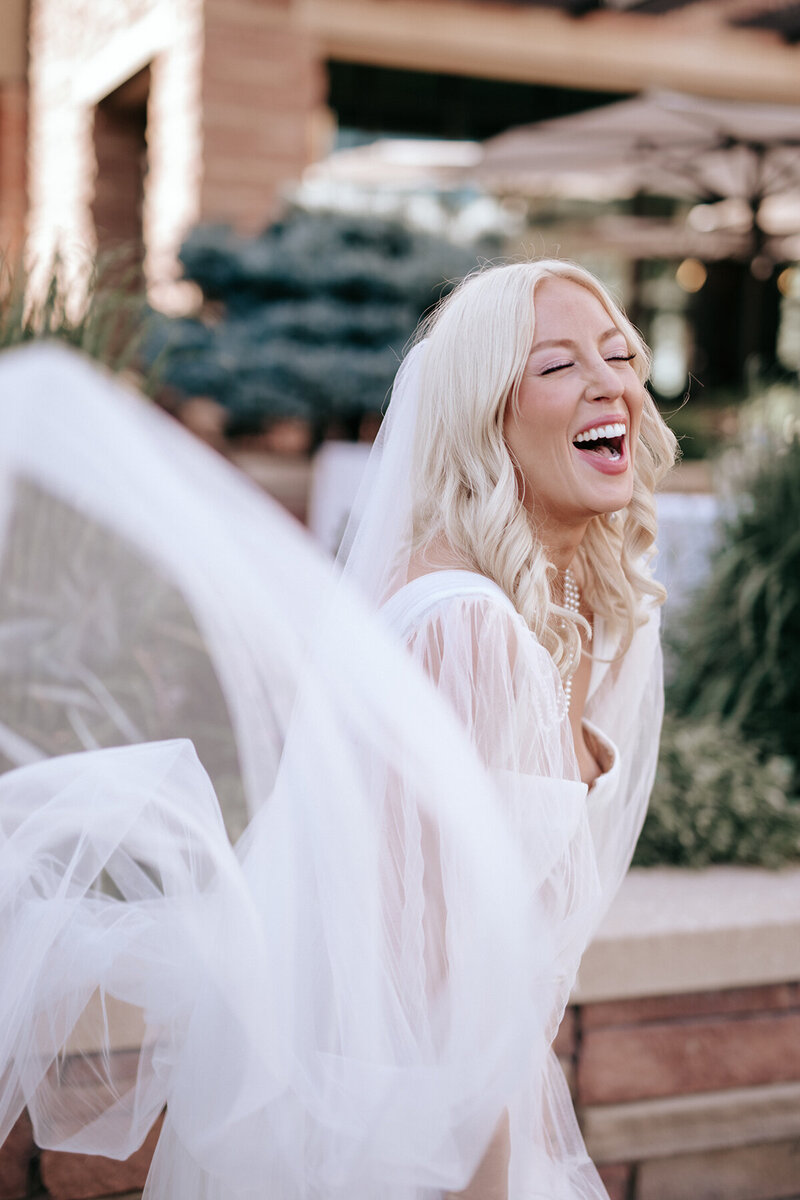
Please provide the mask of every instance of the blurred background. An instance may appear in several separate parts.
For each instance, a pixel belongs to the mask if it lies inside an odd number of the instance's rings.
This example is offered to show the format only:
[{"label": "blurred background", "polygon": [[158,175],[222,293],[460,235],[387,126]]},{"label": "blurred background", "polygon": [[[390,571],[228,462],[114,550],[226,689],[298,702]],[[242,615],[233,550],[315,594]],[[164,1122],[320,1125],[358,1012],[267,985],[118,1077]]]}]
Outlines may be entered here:
[{"label": "blurred background", "polygon": [[579,259],[614,286],[654,350],[653,389],[668,412],[691,390],[693,406],[675,417],[687,459],[701,459],[735,423],[736,403],[753,385],[795,378],[800,359],[800,119],[800,14],[786,0],[551,0],[547,3],[437,0],[4,0],[0,18],[0,240],[8,256],[24,245],[28,267],[46,275],[57,252],[68,284],[87,277],[95,263],[127,257],[129,287],[138,276],[153,309],[188,322],[154,324],[146,351],[152,361],[168,346],[159,377],[183,399],[202,396],[221,405],[220,432],[235,437],[263,433],[285,418],[309,418],[314,444],[331,434],[357,437],[360,418],[380,412],[398,358],[420,312],[479,258],[554,253]]},{"label": "blurred background", "polygon": [[[623,907],[588,961],[558,1044],[588,1141],[614,1200],[800,1198],[800,114],[800,3],[786,0],[0,0],[0,348],[47,336],[68,341],[121,375],[251,476],[334,552],[398,364],[420,316],[478,262],[544,254],[578,259],[612,287],[654,350],[652,393],[681,440],[683,459],[659,500],[659,573],[671,589],[666,614],[668,713],[654,798]],[[0,1150],[0,1197],[25,1196],[42,1183],[63,1199],[135,1192],[142,1164],[121,1174],[36,1155],[18,1130],[21,1148]]]}]

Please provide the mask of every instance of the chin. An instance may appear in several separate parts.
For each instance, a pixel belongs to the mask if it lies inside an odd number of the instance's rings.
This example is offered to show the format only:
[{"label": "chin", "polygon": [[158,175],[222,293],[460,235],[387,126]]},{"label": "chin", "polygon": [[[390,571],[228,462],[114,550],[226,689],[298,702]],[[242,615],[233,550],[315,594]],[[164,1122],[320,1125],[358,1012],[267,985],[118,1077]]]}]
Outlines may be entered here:
[{"label": "chin", "polygon": [[587,506],[592,517],[601,517],[616,513],[626,508],[632,500],[632,491],[626,491],[626,493],[612,497],[597,498],[593,504]]}]

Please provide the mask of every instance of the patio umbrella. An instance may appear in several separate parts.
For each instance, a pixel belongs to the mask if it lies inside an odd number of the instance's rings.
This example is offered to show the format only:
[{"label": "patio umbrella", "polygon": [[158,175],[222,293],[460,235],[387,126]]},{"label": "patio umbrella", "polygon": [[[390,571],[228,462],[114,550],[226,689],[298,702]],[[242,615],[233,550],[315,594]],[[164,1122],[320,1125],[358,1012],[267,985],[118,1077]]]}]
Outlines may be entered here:
[{"label": "patio umbrella", "polygon": [[600,176],[619,194],[646,192],[711,202],[734,198],[743,200],[754,215],[767,197],[800,189],[800,105],[763,105],[656,91],[577,114],[513,129],[484,143],[482,160],[476,171],[481,179],[497,188],[524,192],[527,185],[539,191],[545,180],[579,176]]},{"label": "patio umbrella", "polygon": [[800,231],[800,106],[755,104],[656,91],[574,115],[513,129],[486,142],[476,178],[495,191],[541,193],[544,187],[556,195],[567,185],[572,195],[582,179],[602,178],[611,193],[624,197],[650,193],[689,199],[704,203],[726,202],[717,216],[709,212],[706,232],[716,233],[715,224],[733,216],[743,234],[736,258],[751,263],[742,287],[740,333],[742,361],[755,350],[769,366],[774,357],[776,299],[768,289],[776,262],[798,257],[797,240],[769,239],[770,206],[782,200],[784,225]]}]

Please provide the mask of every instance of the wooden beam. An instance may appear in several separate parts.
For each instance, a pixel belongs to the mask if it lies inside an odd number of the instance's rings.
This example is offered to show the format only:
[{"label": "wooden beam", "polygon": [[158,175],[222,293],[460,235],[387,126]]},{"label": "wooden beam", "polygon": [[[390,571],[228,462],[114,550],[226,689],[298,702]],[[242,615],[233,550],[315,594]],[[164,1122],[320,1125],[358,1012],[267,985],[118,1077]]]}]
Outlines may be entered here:
[{"label": "wooden beam", "polygon": [[27,56],[27,9],[26,0],[3,0],[0,4],[0,83],[24,80],[26,74]]},{"label": "wooden beam", "polygon": [[576,19],[550,8],[508,7],[471,0],[295,0],[296,18],[315,39],[322,57],[404,69],[433,71],[531,83],[622,92],[658,87],[717,97],[777,103],[800,103],[800,47],[786,46],[772,33],[735,28],[724,23],[725,8],[712,1],[658,16],[605,10]]}]

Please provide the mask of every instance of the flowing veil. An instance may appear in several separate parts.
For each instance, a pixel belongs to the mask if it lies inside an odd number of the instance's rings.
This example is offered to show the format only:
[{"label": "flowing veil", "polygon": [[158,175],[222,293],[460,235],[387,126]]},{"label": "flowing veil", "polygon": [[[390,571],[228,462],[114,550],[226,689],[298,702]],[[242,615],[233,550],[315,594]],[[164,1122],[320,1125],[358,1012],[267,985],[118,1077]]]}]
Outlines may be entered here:
[{"label": "flowing veil", "polygon": [[651,613],[622,661],[610,651],[593,672],[586,715],[617,749],[616,785],[587,794],[578,774],[555,666],[507,602],[460,600],[419,623],[411,638],[380,608],[405,582],[410,550],[411,471],[423,343],[404,362],[345,540],[344,571],[338,572],[298,525],[223,460],[146,402],[70,351],[42,344],[0,355],[0,969],[0,1143],[26,1105],[40,1146],[125,1157],[163,1120],[146,1192],[150,1200],[429,1200],[466,1186],[505,1116],[511,1123],[510,1200],[598,1200],[606,1194],[585,1153],[566,1086],[548,1050],[585,946],[628,865],[652,783],[662,703],[657,621]]},{"label": "flowing veil", "polygon": [[467,1183],[511,1094],[535,1059],[549,1012],[535,1008],[553,959],[553,929],[512,831],[500,816],[496,784],[449,710],[374,615],[292,522],[228,465],[139,398],[66,349],[36,345],[0,357],[0,756],[0,1142],[26,1104],[40,1146],[126,1157],[167,1109],[146,1193],[162,1200],[230,1200],[253,1197],[421,1200]]}]

